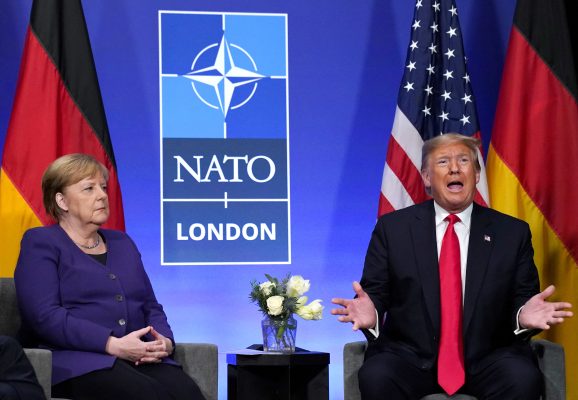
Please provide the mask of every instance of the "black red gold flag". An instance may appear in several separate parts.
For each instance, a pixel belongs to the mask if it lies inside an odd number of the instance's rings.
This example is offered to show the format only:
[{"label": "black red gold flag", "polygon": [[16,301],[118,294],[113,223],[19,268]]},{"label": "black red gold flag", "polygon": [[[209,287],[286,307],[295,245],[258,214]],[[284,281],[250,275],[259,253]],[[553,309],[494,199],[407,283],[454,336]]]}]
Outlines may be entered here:
[{"label": "black red gold flag", "polygon": [[0,177],[0,268],[0,276],[12,276],[19,250],[20,240],[25,230],[32,227],[54,223],[46,214],[42,206],[41,176],[48,165],[61,155],[72,153],[86,153],[92,155],[108,168],[110,177],[108,183],[111,214],[107,227],[124,230],[123,207],[115,160],[105,115],[83,11],[80,0],[34,0],[22,57],[17,87],[4,147]]},{"label": "black red gold flag", "polygon": [[[539,271],[542,289],[553,283],[557,289],[554,300],[564,300],[578,306],[578,237],[576,233],[578,196],[576,186],[578,180],[578,93],[567,6],[563,0],[518,0],[505,64],[487,164],[491,207],[527,221],[531,227],[535,254],[534,258]],[[574,379],[578,371],[578,319],[573,317],[543,333],[544,337],[564,346],[566,357],[568,399],[578,399],[578,380]]]}]

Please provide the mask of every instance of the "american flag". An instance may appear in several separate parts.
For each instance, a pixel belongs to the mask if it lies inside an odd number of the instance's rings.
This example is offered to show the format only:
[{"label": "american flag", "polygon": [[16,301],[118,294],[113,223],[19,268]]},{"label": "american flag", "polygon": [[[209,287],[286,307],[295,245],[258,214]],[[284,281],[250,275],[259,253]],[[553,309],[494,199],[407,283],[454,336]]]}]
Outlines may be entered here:
[{"label": "american flag", "polygon": [[[388,212],[421,202],[428,198],[420,175],[421,163],[421,150],[424,141],[437,135],[453,132],[480,138],[480,133],[474,97],[467,69],[457,8],[454,0],[417,0],[411,30],[411,34],[402,81],[400,86],[395,116],[384,168],[378,214],[382,215]],[[480,152],[479,157],[482,164],[482,168],[476,201],[484,205],[489,204],[485,170]]]}]

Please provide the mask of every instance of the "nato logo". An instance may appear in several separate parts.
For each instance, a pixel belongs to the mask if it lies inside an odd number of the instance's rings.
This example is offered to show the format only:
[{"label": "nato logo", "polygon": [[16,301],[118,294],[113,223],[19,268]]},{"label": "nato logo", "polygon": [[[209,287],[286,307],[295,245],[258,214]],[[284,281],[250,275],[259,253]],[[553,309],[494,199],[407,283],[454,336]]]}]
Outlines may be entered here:
[{"label": "nato logo", "polygon": [[161,223],[162,227],[161,260],[162,265],[229,264],[278,264],[290,262],[290,215],[289,186],[287,14],[210,13],[173,11],[159,11],[159,56],[161,171]]}]

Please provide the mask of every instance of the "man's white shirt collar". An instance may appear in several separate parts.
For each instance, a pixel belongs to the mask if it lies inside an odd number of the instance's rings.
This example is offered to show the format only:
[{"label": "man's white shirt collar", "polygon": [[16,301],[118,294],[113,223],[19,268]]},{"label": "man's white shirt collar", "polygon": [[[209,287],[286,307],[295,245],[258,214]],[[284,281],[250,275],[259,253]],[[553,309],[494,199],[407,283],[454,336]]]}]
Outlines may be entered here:
[{"label": "man's white shirt collar", "polygon": [[[435,225],[437,226],[445,220],[445,219],[450,213],[434,201],[435,217]],[[469,228],[471,224],[471,217],[473,209],[473,202],[467,208],[460,213],[456,214],[464,225]]]}]

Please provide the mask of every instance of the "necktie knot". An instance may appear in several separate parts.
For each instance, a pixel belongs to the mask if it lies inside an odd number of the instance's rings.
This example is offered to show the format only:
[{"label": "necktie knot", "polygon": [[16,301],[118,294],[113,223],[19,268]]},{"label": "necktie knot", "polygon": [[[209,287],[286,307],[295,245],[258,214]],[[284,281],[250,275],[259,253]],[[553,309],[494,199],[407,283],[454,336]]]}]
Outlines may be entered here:
[{"label": "necktie knot", "polygon": [[455,214],[450,214],[444,219],[449,222],[449,226],[453,226],[456,222],[460,222],[461,221],[459,217]]}]

